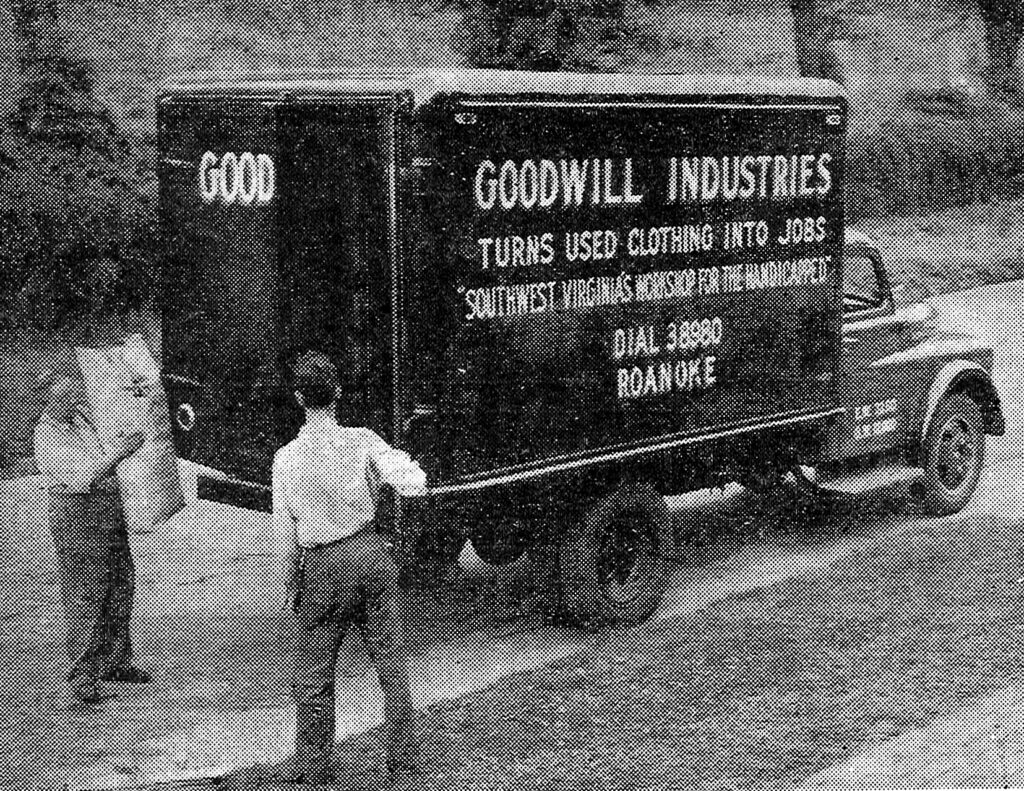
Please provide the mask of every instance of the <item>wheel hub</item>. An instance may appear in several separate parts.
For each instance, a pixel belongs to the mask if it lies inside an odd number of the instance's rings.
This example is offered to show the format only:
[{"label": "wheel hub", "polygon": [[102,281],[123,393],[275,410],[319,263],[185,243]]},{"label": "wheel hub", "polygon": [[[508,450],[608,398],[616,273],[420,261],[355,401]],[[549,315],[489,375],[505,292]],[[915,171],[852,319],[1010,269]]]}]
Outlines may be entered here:
[{"label": "wheel hub", "polygon": [[649,541],[631,520],[622,519],[609,526],[603,537],[598,562],[598,573],[602,589],[610,599],[620,602],[628,602],[638,594],[635,588],[639,585],[645,572],[645,566],[650,560],[651,549]]},{"label": "wheel hub", "polygon": [[943,486],[952,491],[959,489],[970,477],[976,452],[976,438],[974,428],[966,421],[959,417],[954,417],[943,426],[935,456],[935,470]]}]

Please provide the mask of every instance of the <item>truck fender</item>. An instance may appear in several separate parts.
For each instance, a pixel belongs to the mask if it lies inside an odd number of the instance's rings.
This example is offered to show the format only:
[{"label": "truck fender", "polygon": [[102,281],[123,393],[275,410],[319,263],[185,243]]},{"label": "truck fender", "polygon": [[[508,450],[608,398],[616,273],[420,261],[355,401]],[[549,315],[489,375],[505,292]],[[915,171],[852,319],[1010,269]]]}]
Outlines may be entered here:
[{"label": "truck fender", "polygon": [[1005,430],[1005,423],[1002,411],[1000,398],[988,371],[979,364],[964,360],[957,360],[948,363],[939,371],[929,390],[917,438],[920,446],[924,442],[931,419],[941,399],[949,392],[964,392],[978,404],[983,418],[985,433],[1001,437]]}]

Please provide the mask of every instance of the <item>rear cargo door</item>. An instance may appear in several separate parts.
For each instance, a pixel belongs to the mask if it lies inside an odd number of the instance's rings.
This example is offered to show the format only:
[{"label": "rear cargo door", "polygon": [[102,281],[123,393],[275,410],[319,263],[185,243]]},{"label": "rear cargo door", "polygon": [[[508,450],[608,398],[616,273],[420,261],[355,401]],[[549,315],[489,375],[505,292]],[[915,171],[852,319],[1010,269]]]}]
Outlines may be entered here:
[{"label": "rear cargo door", "polygon": [[202,99],[167,102],[161,110],[161,195],[165,250],[163,280],[164,364],[180,455],[247,481],[268,483],[274,450],[295,436],[302,419],[289,386],[289,370],[298,354],[311,348],[327,352],[338,366],[343,388],[338,418],[344,424],[367,426],[390,438],[393,421],[391,293],[395,285],[395,97],[339,97],[304,99]]},{"label": "rear cargo door", "polygon": [[161,307],[163,326],[163,365],[180,456],[242,476],[247,470],[268,469],[268,452],[281,437],[274,416],[282,404],[283,392],[279,358],[280,325],[278,295],[279,186],[277,171],[279,160],[276,108],[271,102],[209,100],[168,102],[161,107],[160,148],[161,212],[163,245]]},{"label": "rear cargo door", "polygon": [[394,179],[395,172],[394,107],[390,97],[332,104],[299,104],[282,108],[278,116],[281,145],[281,181],[280,294],[283,356],[287,364],[303,351],[316,348],[328,354],[338,367],[341,383],[338,419],[343,425],[368,426],[387,439],[393,436],[393,347],[391,299],[398,280],[395,272],[397,213]]}]

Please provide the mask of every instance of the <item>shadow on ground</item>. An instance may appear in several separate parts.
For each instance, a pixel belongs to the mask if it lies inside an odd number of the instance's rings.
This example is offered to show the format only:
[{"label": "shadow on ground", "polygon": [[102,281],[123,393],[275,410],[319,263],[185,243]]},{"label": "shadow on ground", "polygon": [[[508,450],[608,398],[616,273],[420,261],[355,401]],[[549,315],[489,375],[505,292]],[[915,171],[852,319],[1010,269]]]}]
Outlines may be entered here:
[{"label": "shadow on ground", "polygon": [[[700,578],[745,553],[756,555],[766,549],[764,580],[755,568],[746,581],[749,592],[771,583],[772,559],[813,549],[838,538],[857,546],[893,525],[897,513],[917,514],[917,508],[905,485],[854,498],[829,495],[814,498],[786,483],[767,491],[755,493],[736,485],[670,498],[678,548],[674,586],[693,577],[699,585]],[[385,769],[382,730],[378,727],[339,741],[335,749],[335,772],[339,785],[348,789],[374,789],[394,783],[415,788],[418,776],[443,776],[469,761],[487,763],[487,754],[465,755],[466,736],[452,729],[452,711],[460,705],[457,701],[440,701],[417,714],[416,727],[422,749],[416,773],[389,779]],[[533,552],[511,566],[485,575],[486,582],[463,575],[451,586],[454,591],[473,589],[478,594],[472,605],[475,617],[499,621],[505,629],[528,631],[560,620],[556,598],[551,595],[554,573],[551,556]],[[212,783],[223,788],[286,787],[293,762],[289,760],[253,765],[218,778]],[[606,628],[591,633],[580,653],[597,653],[610,641],[619,641],[632,630],[642,634],[649,624],[632,629]],[[420,590],[409,592],[409,603],[421,596],[436,596],[428,582]],[[682,628],[695,617],[692,611],[668,618],[679,620]],[[501,785],[504,769],[495,764],[493,779]],[[472,715],[463,717],[465,728],[472,728]],[[656,628],[671,628],[670,622]]]}]

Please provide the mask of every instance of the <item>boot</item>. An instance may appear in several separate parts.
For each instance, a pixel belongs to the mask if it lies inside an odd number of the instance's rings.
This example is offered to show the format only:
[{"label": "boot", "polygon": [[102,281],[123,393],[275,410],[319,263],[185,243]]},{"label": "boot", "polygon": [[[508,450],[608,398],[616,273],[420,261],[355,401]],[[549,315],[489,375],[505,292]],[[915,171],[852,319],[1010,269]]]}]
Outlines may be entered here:
[{"label": "boot", "polygon": [[300,704],[297,708],[296,727],[296,751],[294,773],[297,782],[313,785],[328,785],[333,783],[332,756],[335,732],[335,713],[333,700],[321,705]]}]

